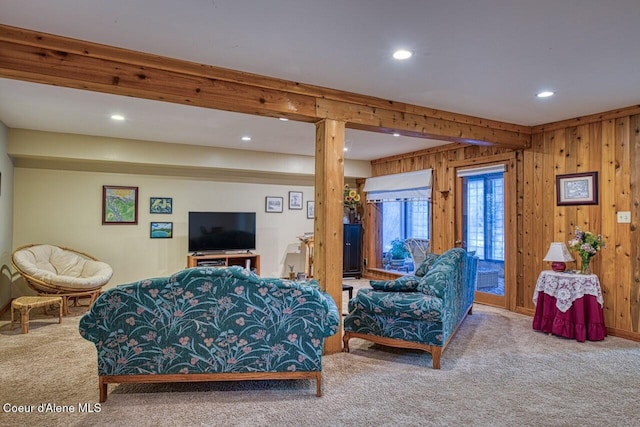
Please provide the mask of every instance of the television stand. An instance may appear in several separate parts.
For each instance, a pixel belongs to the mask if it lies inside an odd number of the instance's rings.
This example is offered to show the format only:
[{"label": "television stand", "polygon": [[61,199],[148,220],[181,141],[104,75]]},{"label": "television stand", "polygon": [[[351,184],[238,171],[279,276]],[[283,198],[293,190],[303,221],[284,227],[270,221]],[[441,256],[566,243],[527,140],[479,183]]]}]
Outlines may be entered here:
[{"label": "television stand", "polygon": [[198,267],[217,267],[238,266],[249,269],[259,275],[260,275],[260,255],[253,253],[244,253],[226,254],[222,253],[210,254],[200,254],[196,252],[193,254],[187,256],[187,268]]}]

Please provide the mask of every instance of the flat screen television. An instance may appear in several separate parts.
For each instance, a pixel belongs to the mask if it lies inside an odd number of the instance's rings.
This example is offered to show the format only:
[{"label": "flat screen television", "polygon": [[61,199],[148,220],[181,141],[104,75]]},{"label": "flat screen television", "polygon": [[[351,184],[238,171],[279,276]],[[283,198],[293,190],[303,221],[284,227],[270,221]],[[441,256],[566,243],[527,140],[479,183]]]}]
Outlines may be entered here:
[{"label": "flat screen television", "polygon": [[256,212],[189,212],[188,229],[188,252],[244,251],[254,250],[256,246]]}]

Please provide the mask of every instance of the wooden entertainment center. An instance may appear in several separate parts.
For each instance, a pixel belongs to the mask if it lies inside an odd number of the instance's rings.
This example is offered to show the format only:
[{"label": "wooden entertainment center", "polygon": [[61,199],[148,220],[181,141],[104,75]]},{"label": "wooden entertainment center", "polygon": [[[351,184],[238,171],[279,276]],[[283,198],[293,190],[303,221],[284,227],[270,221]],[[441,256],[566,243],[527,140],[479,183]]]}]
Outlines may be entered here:
[{"label": "wooden entertainment center", "polygon": [[220,267],[233,266],[240,266],[249,269],[259,275],[260,273],[260,255],[253,253],[203,253],[205,254],[191,255],[187,255],[187,268],[202,266]]}]

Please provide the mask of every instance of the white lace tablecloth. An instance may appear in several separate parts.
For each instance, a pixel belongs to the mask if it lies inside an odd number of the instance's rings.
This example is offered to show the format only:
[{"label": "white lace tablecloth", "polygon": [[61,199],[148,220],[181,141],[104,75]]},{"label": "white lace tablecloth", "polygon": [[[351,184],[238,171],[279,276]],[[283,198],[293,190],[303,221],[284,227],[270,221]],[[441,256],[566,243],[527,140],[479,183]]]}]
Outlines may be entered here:
[{"label": "white lace tablecloth", "polygon": [[548,295],[556,298],[556,306],[560,311],[565,312],[571,307],[574,301],[587,295],[591,295],[595,296],[600,306],[603,306],[603,298],[598,278],[595,274],[586,275],[574,273],[556,272],[549,270],[544,270],[540,274],[536,284],[536,288],[534,292],[533,299],[535,305],[537,302],[539,292],[543,292]]}]

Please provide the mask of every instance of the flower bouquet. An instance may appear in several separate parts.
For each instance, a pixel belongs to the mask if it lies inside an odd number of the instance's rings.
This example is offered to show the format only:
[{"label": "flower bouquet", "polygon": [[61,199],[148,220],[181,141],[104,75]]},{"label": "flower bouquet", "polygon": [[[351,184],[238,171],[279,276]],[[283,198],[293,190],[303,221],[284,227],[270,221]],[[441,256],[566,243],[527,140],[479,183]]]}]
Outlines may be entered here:
[{"label": "flower bouquet", "polygon": [[605,242],[601,234],[596,235],[588,231],[583,231],[578,227],[576,227],[574,233],[574,238],[568,242],[569,248],[576,251],[580,257],[581,261],[581,266],[580,270],[581,274],[591,274],[590,265],[590,260],[601,248],[605,247]]},{"label": "flower bouquet", "polygon": [[350,209],[354,209],[359,203],[361,199],[359,195],[356,190],[350,188],[348,184],[345,184],[344,189],[344,195],[343,202],[344,206]]},{"label": "flower bouquet", "polygon": [[359,205],[361,200],[360,196],[356,190],[350,188],[348,184],[345,184],[344,188],[343,205],[345,209],[345,216],[344,223],[354,223],[356,218],[356,210]]}]

